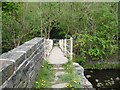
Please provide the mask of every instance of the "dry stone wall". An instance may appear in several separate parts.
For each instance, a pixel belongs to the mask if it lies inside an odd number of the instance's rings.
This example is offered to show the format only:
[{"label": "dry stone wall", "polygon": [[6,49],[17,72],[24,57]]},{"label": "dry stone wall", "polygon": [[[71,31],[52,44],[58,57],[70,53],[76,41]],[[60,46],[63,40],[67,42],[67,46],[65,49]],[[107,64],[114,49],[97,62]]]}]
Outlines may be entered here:
[{"label": "dry stone wall", "polygon": [[31,40],[26,42],[20,46],[19,46],[16,48],[8,52],[1,55],[0,58],[0,89],[5,88],[32,88],[34,84],[35,78],[38,70],[43,60],[44,56],[44,39],[42,38],[35,38]]}]

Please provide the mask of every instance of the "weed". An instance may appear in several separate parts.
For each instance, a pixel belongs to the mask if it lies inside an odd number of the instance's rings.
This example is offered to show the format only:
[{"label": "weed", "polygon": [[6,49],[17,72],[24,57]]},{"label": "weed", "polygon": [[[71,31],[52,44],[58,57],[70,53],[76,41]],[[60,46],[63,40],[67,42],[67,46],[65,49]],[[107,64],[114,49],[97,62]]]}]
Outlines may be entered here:
[{"label": "weed", "polygon": [[50,86],[51,85],[50,82],[52,78],[53,74],[53,71],[51,70],[52,66],[48,64],[48,63],[45,59],[41,67],[40,68],[40,69],[37,76],[35,84],[35,88],[46,88]]},{"label": "weed", "polygon": [[74,72],[75,70],[74,69],[73,62],[69,60],[68,63],[67,63],[63,66],[65,69],[66,73],[65,74],[60,76],[60,79],[65,82],[69,84],[66,85],[66,88],[80,88],[80,86],[79,82],[80,78],[76,72]]}]

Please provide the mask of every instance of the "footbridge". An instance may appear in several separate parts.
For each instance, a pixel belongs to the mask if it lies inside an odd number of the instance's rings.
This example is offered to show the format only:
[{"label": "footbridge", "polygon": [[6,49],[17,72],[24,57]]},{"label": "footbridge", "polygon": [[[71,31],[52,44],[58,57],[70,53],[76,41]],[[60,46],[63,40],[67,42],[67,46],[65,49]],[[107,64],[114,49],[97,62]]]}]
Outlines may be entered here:
[{"label": "footbridge", "polygon": [[[73,41],[72,37],[69,39],[57,39],[51,40],[53,39],[47,39],[36,37],[31,40],[26,42],[20,46],[17,47],[12,50],[7,52],[8,53],[3,53],[0,57],[0,89],[3,88],[32,88],[34,84],[36,76],[40,66],[42,65],[43,60],[48,60],[49,64],[56,65],[62,65],[68,62],[68,60],[72,60],[73,52]],[[90,82],[84,77],[84,69],[79,65],[75,63],[74,64],[76,68],[77,73],[81,75],[83,79],[82,78],[81,82],[85,87],[92,88],[92,86]],[[63,86],[54,84],[51,88],[64,88],[64,84]],[[59,66],[58,68],[60,68]]]}]

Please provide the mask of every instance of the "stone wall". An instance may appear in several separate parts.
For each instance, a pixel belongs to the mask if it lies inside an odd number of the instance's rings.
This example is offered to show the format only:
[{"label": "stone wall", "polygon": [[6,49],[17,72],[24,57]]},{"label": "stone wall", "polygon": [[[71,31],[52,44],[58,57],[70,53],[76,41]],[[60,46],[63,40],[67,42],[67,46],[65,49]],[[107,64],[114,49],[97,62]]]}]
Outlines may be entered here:
[{"label": "stone wall", "polygon": [[1,55],[0,58],[0,89],[3,88],[32,88],[34,83],[37,72],[43,60],[44,54],[44,39],[42,38],[35,38],[31,40],[26,42],[20,46],[19,46],[16,48],[8,52]]},{"label": "stone wall", "polygon": [[77,63],[73,63],[73,64],[75,68],[76,73],[79,75],[81,80],[79,82],[81,86],[81,88],[86,88],[86,90],[93,89],[91,90],[95,90],[92,85],[86,78],[84,74],[84,68],[80,65]]}]

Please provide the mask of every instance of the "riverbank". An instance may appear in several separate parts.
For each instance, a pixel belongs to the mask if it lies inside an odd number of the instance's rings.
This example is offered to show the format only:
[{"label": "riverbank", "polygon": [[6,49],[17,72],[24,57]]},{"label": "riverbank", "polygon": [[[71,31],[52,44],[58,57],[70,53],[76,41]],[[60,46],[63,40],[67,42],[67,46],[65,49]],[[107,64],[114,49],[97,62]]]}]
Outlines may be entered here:
[{"label": "riverbank", "polygon": [[107,61],[103,62],[97,62],[91,61],[93,62],[87,62],[82,65],[84,68],[85,69],[120,69],[120,63],[118,62],[105,62]]}]

